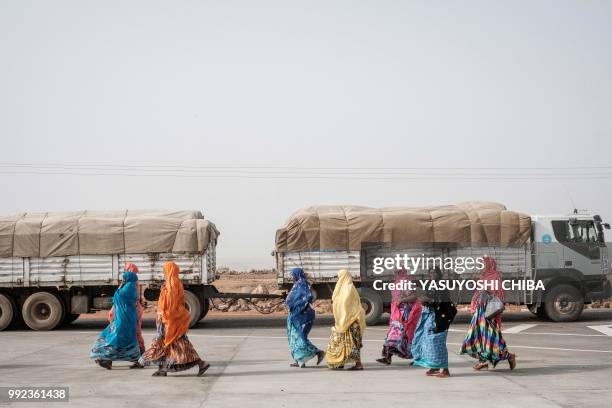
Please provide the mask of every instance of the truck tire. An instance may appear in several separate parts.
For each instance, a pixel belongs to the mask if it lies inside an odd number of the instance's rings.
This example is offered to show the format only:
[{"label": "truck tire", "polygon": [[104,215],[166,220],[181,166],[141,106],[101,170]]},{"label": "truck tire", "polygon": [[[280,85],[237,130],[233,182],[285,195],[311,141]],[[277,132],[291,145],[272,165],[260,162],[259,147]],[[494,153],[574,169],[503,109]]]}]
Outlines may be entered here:
[{"label": "truck tire", "polygon": [[47,292],[35,292],[28,297],[24,303],[22,309],[23,320],[30,329],[43,331],[48,330],[52,330],[62,323],[64,318],[65,310],[63,303],[58,297],[51,293]]},{"label": "truck tire", "polygon": [[366,323],[369,325],[375,325],[379,320],[382,314],[383,308],[383,304],[382,299],[379,294],[375,291],[369,288],[357,288],[361,298],[361,302],[365,312]]},{"label": "truck tire", "polygon": [[16,307],[14,301],[8,296],[4,294],[0,293],[0,331],[5,330],[14,321],[16,314]]},{"label": "truck tire", "polygon": [[202,310],[200,301],[197,295],[192,292],[188,290],[185,290],[184,293],[185,306],[189,314],[189,327],[193,327],[200,319],[200,317]]},{"label": "truck tire", "polygon": [[546,295],[544,307],[545,312],[548,318],[556,322],[568,322],[577,320],[582,312],[584,305],[584,299],[582,294],[576,287],[565,284],[561,284],[552,288]]},{"label": "truck tire", "polygon": [[202,303],[200,316],[198,320],[202,320],[207,314],[209,310],[210,305],[210,301],[208,298],[204,298]]}]

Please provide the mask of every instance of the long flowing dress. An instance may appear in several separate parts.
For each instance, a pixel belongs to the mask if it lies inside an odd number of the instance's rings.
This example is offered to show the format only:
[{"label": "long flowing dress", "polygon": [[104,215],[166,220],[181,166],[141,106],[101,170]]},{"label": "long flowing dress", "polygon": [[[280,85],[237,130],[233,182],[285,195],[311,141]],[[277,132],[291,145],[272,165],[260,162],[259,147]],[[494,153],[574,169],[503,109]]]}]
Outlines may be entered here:
[{"label": "long flowing dress", "polygon": [[157,364],[161,372],[177,372],[186,370],[202,363],[201,359],[187,336],[189,324],[189,315],[184,304],[184,291],[182,283],[178,276],[179,270],[178,266],[172,262],[165,262],[164,267],[164,273],[165,281],[161,291],[158,303],[158,315],[156,321],[157,333],[150,346],[141,357],[139,361],[143,366]]},{"label": "long flowing dress", "polygon": [[[142,333],[142,326],[143,306],[141,300],[141,295],[139,281],[136,281],[136,289],[138,297],[137,304],[137,314],[138,318],[137,325],[137,336],[140,350],[141,354],[144,353],[145,349],[144,339]],[[132,272],[138,274],[139,270],[137,266],[133,263],[127,262],[124,269],[127,272]],[[108,318],[109,324],[114,318],[114,307],[109,311]]]},{"label": "long flowing dress", "polygon": [[490,284],[494,283],[495,288],[488,291],[476,291],[472,297],[471,310],[473,314],[471,319],[469,328],[461,348],[461,354],[467,354],[474,358],[478,359],[480,363],[490,362],[495,367],[500,361],[508,360],[510,356],[505,339],[503,338],[501,330],[502,326],[502,314],[500,313],[493,319],[485,317],[487,303],[494,295],[503,301],[505,296],[503,288],[500,274],[497,270],[495,260],[489,257],[484,258],[485,267],[479,279]]},{"label": "long flowing dress", "polygon": [[417,326],[422,310],[422,305],[417,301],[413,302],[404,302],[391,306],[391,314],[389,327],[385,339],[382,352],[382,356],[388,359],[395,355],[401,358],[408,359],[412,358],[411,348]]},{"label": "long flowing dress", "polygon": [[429,300],[424,303],[419,322],[416,329],[411,351],[413,355],[413,364],[431,369],[448,369],[448,352],[446,344],[448,334],[448,330],[456,315],[457,311],[456,306],[451,301],[449,292],[446,290],[438,290],[430,292],[427,296]]},{"label": "long flowing dress", "polygon": [[411,350],[414,360],[414,364],[431,369],[441,369],[448,368],[448,352],[446,347],[447,331],[436,333],[434,332],[435,326],[435,315],[431,307],[424,305],[421,315],[415,334]]},{"label": "long flowing dress", "polygon": [[338,368],[352,362],[357,363],[361,363],[360,352],[362,345],[362,336],[366,328],[365,319],[365,313],[361,304],[360,297],[353,283],[351,275],[347,270],[341,270],[338,274],[339,278],[334,289],[332,297],[332,304],[335,323],[332,329],[326,353],[328,368]]},{"label": "long flowing dress", "polygon": [[[411,347],[417,324],[419,320],[422,308],[421,303],[416,299],[409,301],[405,300],[414,296],[415,290],[406,290],[394,289],[392,293],[391,310],[388,329],[386,335],[382,351],[383,358],[389,362],[394,354],[405,359],[412,359]],[[411,280],[404,269],[397,276],[395,280],[396,287],[403,282],[407,282]]]},{"label": "long flowing dress", "polygon": [[469,328],[461,348],[461,354],[467,354],[474,358],[478,359],[480,363],[489,362],[495,367],[500,361],[509,359],[509,354],[506,342],[502,335],[498,319],[490,319],[485,317],[487,303],[491,297],[487,292],[482,292],[479,297],[476,310],[472,317]]},{"label": "long flowing dress", "polygon": [[289,346],[292,358],[299,366],[303,366],[306,362],[314,357],[322,351],[312,344],[308,338],[308,335],[312,327],[315,317],[315,312],[311,305],[313,298],[311,291],[303,271],[301,268],[294,268],[292,272],[294,284],[285,302],[289,309],[289,314],[287,320],[287,334]]},{"label": "long flowing dress", "polygon": [[103,361],[137,361],[141,355],[137,335],[137,323],[138,319],[137,310],[137,301],[138,299],[136,285],[137,281],[137,275],[131,272],[123,272],[123,283],[116,291],[113,297],[114,318],[107,326],[94,343],[90,355],[91,358]]}]

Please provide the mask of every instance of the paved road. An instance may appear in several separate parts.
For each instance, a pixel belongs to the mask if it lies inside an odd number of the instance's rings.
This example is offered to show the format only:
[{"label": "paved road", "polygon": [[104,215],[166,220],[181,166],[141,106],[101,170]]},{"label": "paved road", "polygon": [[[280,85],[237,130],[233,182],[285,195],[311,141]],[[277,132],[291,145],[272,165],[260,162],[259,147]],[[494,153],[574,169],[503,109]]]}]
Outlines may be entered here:
[{"label": "paved road", "polygon": [[[562,324],[539,321],[527,313],[505,314],[505,332],[509,346],[518,356],[518,368],[511,372],[506,363],[501,363],[497,369],[478,373],[472,370],[473,361],[457,352],[467,326],[468,316],[460,314],[449,335],[448,342],[451,378],[443,379],[425,377],[424,369],[408,367],[406,361],[398,360],[391,366],[382,366],[374,361],[378,357],[386,329],[384,325],[368,327],[362,353],[366,368],[363,372],[331,371],[322,366],[303,369],[290,368],[285,331],[285,320],[281,317],[252,317],[244,318],[208,317],[190,332],[190,339],[212,366],[203,378],[194,377],[195,369],[163,378],[150,376],[154,369],[128,370],[124,363],[110,372],[97,367],[88,359],[89,349],[105,322],[93,320],[79,320],[67,328],[53,332],[9,331],[0,333],[0,385],[69,386],[71,402],[68,406],[98,407],[102,406],[149,407],[303,407],[311,406],[360,407],[390,406],[396,404],[435,407],[469,407],[493,404],[498,407],[612,407],[612,310],[595,310],[586,312],[580,322]],[[317,346],[325,347],[332,319],[326,316],[318,319],[310,337]],[[153,337],[153,321],[145,321],[144,335],[147,342]],[[43,405],[20,403],[16,407],[39,407]],[[63,405],[55,402],[52,407]]]}]

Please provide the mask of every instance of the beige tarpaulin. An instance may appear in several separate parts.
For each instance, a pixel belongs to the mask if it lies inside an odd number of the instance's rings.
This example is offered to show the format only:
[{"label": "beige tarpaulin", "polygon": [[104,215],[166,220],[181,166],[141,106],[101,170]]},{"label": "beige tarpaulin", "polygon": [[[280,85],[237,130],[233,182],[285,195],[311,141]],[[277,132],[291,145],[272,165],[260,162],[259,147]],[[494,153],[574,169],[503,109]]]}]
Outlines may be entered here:
[{"label": "beige tarpaulin", "polygon": [[210,242],[217,239],[219,233],[214,224],[205,219],[200,211],[127,210],[117,211],[87,211],[60,213],[23,213],[6,217],[0,217],[0,257],[43,257],[58,256],[133,253],[204,253]]},{"label": "beige tarpaulin", "polygon": [[466,202],[456,205],[429,207],[389,207],[380,209],[356,206],[313,206],[300,209],[291,216],[283,227],[276,232],[276,250],[280,252],[287,251],[320,250],[360,250],[364,244],[450,243],[464,245],[521,245],[529,240],[531,228],[530,216],[508,210],[501,204],[486,202]]}]

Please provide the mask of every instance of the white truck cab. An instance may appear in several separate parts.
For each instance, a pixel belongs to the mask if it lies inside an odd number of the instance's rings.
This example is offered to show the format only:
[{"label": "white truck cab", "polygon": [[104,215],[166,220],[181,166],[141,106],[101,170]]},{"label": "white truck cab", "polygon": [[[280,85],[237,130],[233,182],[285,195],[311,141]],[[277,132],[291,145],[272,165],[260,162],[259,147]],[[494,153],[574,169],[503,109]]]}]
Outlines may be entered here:
[{"label": "white truck cab", "polygon": [[546,316],[555,321],[569,321],[577,319],[581,312],[584,304],[610,296],[610,266],[608,258],[608,248],[605,240],[604,229],[610,229],[609,224],[602,222],[600,215],[592,215],[587,212],[575,210],[573,213],[560,215],[532,215],[532,278],[543,282],[546,289],[544,293],[536,293],[530,309],[535,313]]}]

